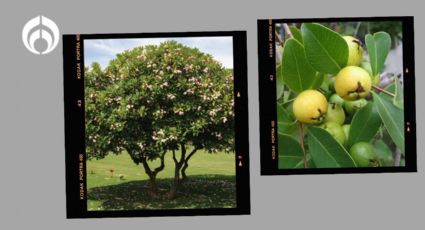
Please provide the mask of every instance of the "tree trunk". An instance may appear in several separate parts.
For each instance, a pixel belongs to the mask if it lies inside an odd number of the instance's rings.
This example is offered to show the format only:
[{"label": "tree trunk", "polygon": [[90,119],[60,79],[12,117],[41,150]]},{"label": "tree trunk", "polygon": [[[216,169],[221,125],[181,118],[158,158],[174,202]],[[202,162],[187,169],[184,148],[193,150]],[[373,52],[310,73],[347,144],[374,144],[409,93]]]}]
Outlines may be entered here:
[{"label": "tree trunk", "polygon": [[181,165],[178,163],[177,163],[175,168],[175,172],[174,179],[169,192],[168,195],[168,199],[174,199],[176,197],[178,186],[179,188],[180,182],[180,171]]},{"label": "tree trunk", "polygon": [[174,199],[176,196],[178,189],[183,182],[186,178],[187,177],[186,173],[186,169],[187,169],[189,165],[188,163],[189,159],[193,156],[198,149],[198,148],[193,149],[186,157],[186,149],[184,145],[185,144],[181,144],[181,155],[180,160],[177,160],[176,155],[175,157],[175,152],[173,149],[173,158],[175,165],[175,170],[174,179],[169,192],[168,195],[168,199]]},{"label": "tree trunk", "polygon": [[141,161],[145,170],[145,173],[149,176],[148,189],[148,194],[150,197],[155,199],[160,197],[159,191],[158,188],[156,181],[156,177],[159,172],[163,170],[165,166],[165,162],[164,160],[166,152],[164,152],[160,157],[161,162],[159,166],[152,171],[148,163],[146,158],[144,156]]},{"label": "tree trunk", "polygon": [[150,175],[149,176],[149,182],[148,195],[153,198],[158,198],[159,196],[158,188],[157,186],[156,179],[156,175],[152,174]]},{"label": "tree trunk", "polygon": [[173,155],[173,160],[175,164],[175,170],[174,179],[169,191],[168,195],[168,199],[173,199],[176,197],[178,186],[179,188],[180,182],[180,170],[182,166],[183,160],[184,162],[186,150],[184,145],[182,143],[181,148],[181,155],[180,160],[177,160],[175,152],[175,150],[172,151]]}]

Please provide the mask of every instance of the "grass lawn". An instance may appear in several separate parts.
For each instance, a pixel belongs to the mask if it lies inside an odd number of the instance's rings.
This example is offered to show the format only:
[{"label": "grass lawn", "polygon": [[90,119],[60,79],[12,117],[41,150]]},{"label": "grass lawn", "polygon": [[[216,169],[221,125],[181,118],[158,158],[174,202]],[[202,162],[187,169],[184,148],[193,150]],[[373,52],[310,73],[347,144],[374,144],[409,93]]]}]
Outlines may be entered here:
[{"label": "grass lawn", "polygon": [[[178,195],[174,200],[160,199],[153,200],[147,195],[148,177],[145,173],[142,165],[135,165],[127,153],[119,155],[110,155],[101,160],[93,160],[87,161],[87,182],[88,210],[129,210],[138,209],[209,208],[227,208],[236,207],[235,157],[235,155],[225,153],[209,154],[201,150],[189,160],[189,167],[186,172],[188,176],[187,180],[179,189]],[[165,163],[165,169],[157,175],[157,181],[161,193],[165,194],[168,190],[174,176],[174,164],[171,153],[167,153]],[[159,161],[150,162],[151,168],[159,165]],[[113,169],[113,174],[109,171]]]}]

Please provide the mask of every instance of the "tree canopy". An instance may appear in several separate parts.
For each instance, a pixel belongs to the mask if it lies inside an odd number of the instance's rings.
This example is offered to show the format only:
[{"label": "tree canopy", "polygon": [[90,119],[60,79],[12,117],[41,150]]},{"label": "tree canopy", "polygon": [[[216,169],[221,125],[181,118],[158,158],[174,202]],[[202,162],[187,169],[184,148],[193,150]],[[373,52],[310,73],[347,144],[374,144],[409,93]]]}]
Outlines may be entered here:
[{"label": "tree canopy", "polygon": [[194,48],[187,47],[174,41],[169,41],[156,45],[149,45],[128,50],[116,56],[104,70],[96,63],[85,69],[85,110],[86,132],[86,150],[88,158],[101,159],[110,153],[119,154],[125,151],[129,153],[133,161],[138,164],[146,160],[154,160],[169,151],[181,150],[182,146],[189,145],[197,149],[204,148],[210,152],[219,151],[234,151],[234,116],[233,71],[225,68],[209,54],[205,54]]}]

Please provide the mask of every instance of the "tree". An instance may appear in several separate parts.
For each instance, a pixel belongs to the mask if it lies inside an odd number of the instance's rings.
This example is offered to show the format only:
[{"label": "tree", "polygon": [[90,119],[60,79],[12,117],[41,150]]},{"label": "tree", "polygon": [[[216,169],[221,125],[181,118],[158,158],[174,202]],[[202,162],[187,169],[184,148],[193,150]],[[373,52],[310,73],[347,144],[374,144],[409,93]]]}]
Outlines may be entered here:
[{"label": "tree", "polygon": [[[203,149],[210,153],[221,151],[230,152],[234,150],[234,120],[233,75],[231,70],[226,69],[210,55],[202,53],[198,49],[186,47],[174,41],[168,41],[156,46],[150,45],[129,50],[117,55],[103,71],[97,62],[85,70],[86,144],[86,151],[89,159],[95,158],[100,159],[111,153],[116,154],[127,152],[135,164],[142,164],[145,172],[149,177],[149,194],[153,197],[159,196],[156,180],[157,174],[165,168],[165,154],[172,154],[175,166],[175,173],[173,182],[167,197],[174,198],[178,188],[187,177],[186,172],[191,158],[198,150]],[[151,168],[150,162],[159,159],[161,163],[157,168]]]}]

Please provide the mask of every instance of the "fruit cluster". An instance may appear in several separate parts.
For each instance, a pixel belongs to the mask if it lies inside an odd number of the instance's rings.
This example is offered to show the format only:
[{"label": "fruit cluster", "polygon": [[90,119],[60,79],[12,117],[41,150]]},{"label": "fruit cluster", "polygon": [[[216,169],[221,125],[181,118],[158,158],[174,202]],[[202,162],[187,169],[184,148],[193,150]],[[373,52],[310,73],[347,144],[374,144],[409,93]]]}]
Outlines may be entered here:
[{"label": "fruit cluster", "polygon": [[368,103],[369,95],[373,85],[379,83],[379,76],[371,76],[370,63],[363,61],[363,49],[359,40],[350,36],[344,36],[349,48],[349,55],[346,67],[342,68],[336,75],[330,78],[331,83],[330,90],[335,93],[325,95],[320,91],[311,89],[301,92],[295,99],[293,105],[293,112],[297,121],[310,125],[316,125],[328,131],[334,138],[338,142],[347,149],[358,167],[375,167],[380,166],[378,156],[375,152],[373,147],[370,143],[364,142],[353,143],[350,147],[347,143],[351,125],[350,123],[353,116]]}]

